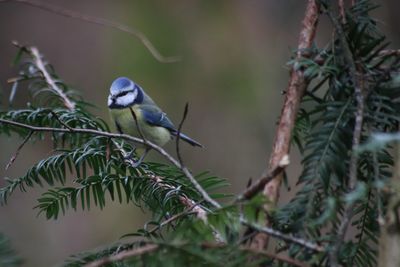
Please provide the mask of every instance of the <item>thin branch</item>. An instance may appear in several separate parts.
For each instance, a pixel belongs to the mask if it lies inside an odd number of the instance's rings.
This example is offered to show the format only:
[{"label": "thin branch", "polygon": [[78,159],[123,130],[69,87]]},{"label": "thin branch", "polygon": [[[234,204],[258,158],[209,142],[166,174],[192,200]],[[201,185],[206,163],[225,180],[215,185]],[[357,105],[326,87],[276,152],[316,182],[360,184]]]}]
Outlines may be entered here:
[{"label": "thin branch", "polygon": [[107,264],[113,263],[127,259],[133,257],[138,256],[156,251],[159,247],[157,244],[149,244],[144,246],[130,250],[125,250],[116,254],[106,257],[100,259],[84,265],[84,267],[98,267],[103,266]]},{"label": "thin branch", "polygon": [[146,48],[157,61],[164,63],[171,63],[179,61],[181,57],[166,57],[162,55],[155,47],[149,39],[143,33],[138,30],[119,23],[102,18],[91,16],[78,12],[57,6],[46,3],[40,1],[32,0],[0,0],[0,3],[13,2],[31,6],[37,8],[59,15],[70,18],[78,19],[79,20],[94,24],[112,28],[126,33],[138,39]]},{"label": "thin branch", "polygon": [[301,246],[308,249],[319,252],[325,252],[326,250],[324,247],[313,242],[303,239],[288,235],[276,230],[269,227],[266,227],[255,224],[253,224],[242,218],[240,220],[242,224],[247,226],[257,231],[262,232],[279,239],[288,242],[300,245]]},{"label": "thin branch", "polygon": [[72,131],[72,128],[62,121],[59,117],[54,111],[50,110],[50,114],[55,117],[58,122],[63,126],[69,130]]},{"label": "thin branch", "polygon": [[[271,155],[268,166],[264,171],[262,177],[267,177],[269,172],[275,169],[279,164],[284,156],[289,154],[292,133],[302,97],[307,87],[309,82],[304,75],[304,69],[292,67],[289,83],[287,89],[285,90],[286,94],[285,101],[281,112],[280,119],[276,133]],[[296,59],[298,61],[305,57],[313,56],[309,52],[312,46],[316,32],[320,10],[319,0],[308,0],[305,15],[303,20],[299,38]],[[272,205],[265,205],[265,211],[267,212],[278,202],[280,187],[284,174],[280,172],[265,185],[263,193],[269,200]],[[268,235],[264,234],[258,234],[253,240],[251,246],[259,250],[263,249],[268,243]],[[270,225],[269,220],[266,225]]]},{"label": "thin branch", "polygon": [[[149,141],[145,141],[139,138],[133,137],[129,135],[125,134],[121,134],[105,132],[92,129],[70,128],[69,129],[48,127],[39,127],[0,118],[0,123],[2,123],[38,132],[54,132],[76,134],[81,133],[107,137],[112,138],[116,138],[125,140],[140,144],[147,145],[160,154],[165,158],[171,163],[181,170],[185,175],[192,183],[196,189],[200,193],[204,200],[208,202],[212,205],[217,208],[221,207],[219,203],[212,199],[196,180],[187,168],[182,166],[179,162],[170,155],[162,148]],[[191,203],[192,206],[195,203]]]},{"label": "thin branch", "polygon": [[27,135],[23,141],[19,146],[14,154],[10,159],[8,163],[5,168],[5,170],[8,170],[11,165],[13,164],[20,152],[23,147],[31,137],[33,135],[34,131],[30,131],[28,135]]},{"label": "thin branch", "polygon": [[184,112],[183,117],[179,125],[177,135],[176,146],[178,161],[179,159],[180,168],[199,192],[204,196],[202,197],[214,206],[214,207],[221,208],[221,205],[217,202],[212,199],[211,198],[207,199],[204,197],[205,195],[209,196],[193,176],[189,170],[183,163],[182,158],[180,154],[179,145],[180,135],[181,129],[188,113],[188,103],[186,103]]},{"label": "thin branch", "polygon": [[186,103],[184,111],[183,116],[179,124],[177,133],[176,142],[176,150],[177,156],[179,161],[182,166],[184,165],[183,162],[180,151],[179,147],[180,135],[183,125],[184,122],[187,116],[188,112],[188,103]]},{"label": "thin branch", "polygon": [[[354,87],[354,92],[357,103],[357,108],[355,116],[355,123],[353,132],[352,147],[352,152],[349,165],[349,182],[348,187],[350,192],[355,189],[357,182],[358,158],[358,153],[355,153],[356,148],[359,146],[362,132],[364,109],[364,80],[361,67],[357,66],[349,45],[346,39],[346,36],[341,24],[335,18],[330,10],[327,10],[327,13],[338,34],[338,37],[342,47],[344,58],[349,69],[349,73]],[[346,232],[354,212],[355,202],[350,203],[352,204],[346,204],[342,220],[337,232],[336,239],[329,254],[330,265],[333,267],[339,266],[338,259],[338,255],[339,249],[345,237]]]}]

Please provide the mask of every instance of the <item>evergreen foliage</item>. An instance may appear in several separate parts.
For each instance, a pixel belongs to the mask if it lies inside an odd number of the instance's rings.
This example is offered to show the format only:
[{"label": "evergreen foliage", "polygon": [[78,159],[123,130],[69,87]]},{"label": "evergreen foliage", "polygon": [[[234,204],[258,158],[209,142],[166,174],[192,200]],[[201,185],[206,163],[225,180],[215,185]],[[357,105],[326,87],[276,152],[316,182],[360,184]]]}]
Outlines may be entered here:
[{"label": "evergreen foliage", "polygon": [[[381,146],[394,138],[378,139],[386,134],[398,131],[400,116],[398,71],[400,67],[399,53],[387,53],[388,42],[368,13],[377,7],[367,0],[360,0],[348,11],[345,24],[339,23],[329,1],[320,1],[324,15],[331,19],[335,35],[327,46],[308,51],[314,56],[290,62],[294,69],[302,69],[310,85],[305,93],[292,138],[302,153],[302,172],[296,177],[289,177],[289,182],[298,177],[298,192],[290,201],[270,214],[275,232],[271,235],[278,239],[276,250],[288,251],[289,259],[250,249],[245,245],[265,224],[266,216],[260,211],[267,200],[259,195],[247,201],[233,201],[219,209],[209,204],[187,178],[183,170],[168,164],[147,162],[134,169],[125,155],[133,151],[132,143],[121,138],[92,133],[81,133],[71,129],[88,129],[107,134],[111,131],[106,123],[91,112],[92,107],[86,103],[57,76],[51,64],[45,66],[50,76],[62,90],[62,94],[55,92],[40,69],[30,48],[20,46],[16,61],[21,67],[20,76],[16,78],[13,95],[21,82],[27,83],[33,96],[32,103],[21,109],[0,111],[0,135],[18,135],[26,141],[38,142],[50,138],[53,145],[53,152],[28,169],[22,177],[7,180],[7,185],[0,189],[0,205],[6,205],[15,190],[26,191],[32,187],[46,187],[46,192],[41,195],[35,208],[49,219],[57,219],[68,210],[102,208],[110,201],[126,202],[146,207],[154,216],[143,228],[126,235],[135,237],[135,241],[112,245],[102,250],[74,255],[65,262],[65,266],[78,266],[106,259],[108,266],[248,266],[295,266],[305,262],[314,266],[329,266],[329,252],[334,250],[337,243],[337,234],[344,218],[349,215],[345,210],[352,206],[350,227],[355,236],[339,243],[338,261],[345,266],[376,266],[379,234],[379,219],[384,217],[389,195],[382,193],[382,189],[388,186],[394,162],[390,146]],[[194,177],[213,199],[227,197],[216,192],[227,184],[225,180],[203,171]],[[362,115],[361,147],[354,150],[355,125]],[[62,129],[62,131],[40,131],[5,122],[5,120],[40,127]],[[361,79],[364,108],[360,111],[355,79]],[[353,157],[356,157],[356,184],[352,186],[349,175]],[[0,235],[0,261],[10,255],[5,242]],[[111,257],[133,251],[137,254],[116,260]],[[76,104],[73,109],[65,104],[65,96]],[[348,63],[350,59],[356,67],[356,78]],[[384,133],[370,139],[373,132]],[[346,51],[343,40],[347,43],[350,55]]]}]

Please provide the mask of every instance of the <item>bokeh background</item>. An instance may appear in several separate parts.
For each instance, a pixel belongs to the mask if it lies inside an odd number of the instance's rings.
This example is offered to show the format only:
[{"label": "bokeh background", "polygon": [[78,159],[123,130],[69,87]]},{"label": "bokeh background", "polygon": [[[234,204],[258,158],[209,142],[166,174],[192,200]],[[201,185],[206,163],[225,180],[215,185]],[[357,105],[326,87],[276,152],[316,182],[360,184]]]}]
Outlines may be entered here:
[{"label": "bokeh background", "polygon": [[[167,64],[156,61],[141,43],[131,36],[116,30],[57,15],[22,4],[10,2],[0,3],[0,83],[2,107],[7,107],[10,86],[5,82],[8,78],[16,76],[18,68],[10,65],[17,51],[11,44],[12,39],[24,44],[37,46],[63,80],[82,94],[84,98],[97,106],[94,112],[108,121],[106,99],[111,81],[119,76],[128,76],[141,85],[176,123],[180,120],[185,103],[189,101],[190,109],[188,119],[184,126],[185,132],[205,145],[205,149],[194,149],[185,145],[183,152],[185,161],[194,171],[209,170],[216,175],[228,179],[231,185],[226,191],[236,193],[243,189],[250,178],[257,179],[267,162],[283,97],[281,93],[285,88],[288,78],[287,62],[296,46],[298,34],[305,6],[306,0],[192,1],[122,1],[90,0],[80,1],[60,0],[42,1],[89,15],[107,19],[141,30],[165,56],[179,56],[183,59],[177,63]],[[70,255],[82,251],[93,249],[118,240],[120,236],[141,227],[150,214],[132,205],[109,204],[103,211],[95,208],[88,212],[70,212],[56,221],[48,221],[32,208],[36,205],[35,198],[44,191],[36,188],[23,194],[15,193],[6,207],[0,207],[0,231],[6,234],[25,261],[25,266],[54,266]],[[29,167],[51,151],[50,143],[44,142],[26,146],[10,170],[4,171],[5,166],[21,141],[17,138],[8,138],[0,136],[0,186],[4,185],[3,177],[18,178]],[[392,41],[392,48],[398,48],[400,43],[400,19],[398,15],[400,4],[397,0],[376,1],[382,7],[373,13],[382,29]],[[322,19],[316,44],[322,47],[331,35],[329,22]],[[29,99],[29,91],[19,90],[13,107],[23,107]],[[299,169],[299,158],[294,148],[289,174],[294,178]],[[149,160],[163,160],[153,153]],[[290,193],[284,193],[281,202],[286,201]],[[168,146],[168,150],[174,155],[174,147]],[[294,186],[295,180],[289,180],[290,186]]]}]

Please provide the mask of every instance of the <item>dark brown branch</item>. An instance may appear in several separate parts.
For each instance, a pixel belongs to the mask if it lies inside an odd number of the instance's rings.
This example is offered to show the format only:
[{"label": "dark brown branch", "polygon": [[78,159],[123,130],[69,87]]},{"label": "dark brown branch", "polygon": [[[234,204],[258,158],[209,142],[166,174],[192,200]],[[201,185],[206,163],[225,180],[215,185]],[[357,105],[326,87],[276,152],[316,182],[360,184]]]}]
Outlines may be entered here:
[{"label": "dark brown branch", "polygon": [[[261,177],[267,177],[270,171],[276,169],[283,157],[289,154],[292,133],[302,97],[308,85],[308,80],[304,77],[304,69],[292,67],[291,74],[288,86],[285,91],[286,95],[274,141],[270,160],[268,166]],[[317,0],[308,0],[304,19],[303,20],[299,38],[297,51],[296,60],[300,60],[306,56],[311,56],[309,52],[314,41],[320,11],[320,7]],[[264,186],[264,194],[269,200],[273,207],[279,199],[279,191],[283,176],[282,171]],[[253,240],[251,246],[259,250],[264,249],[268,242],[268,235],[264,234],[258,234]],[[266,212],[272,208],[271,205],[265,205]]]},{"label": "dark brown branch", "polygon": [[144,246],[130,250],[126,250],[110,256],[106,257],[100,259],[84,265],[84,267],[98,267],[124,260],[130,258],[137,256],[138,256],[155,251],[159,248],[159,246],[155,244],[149,244]]},{"label": "dark brown branch", "polygon": [[[139,138],[133,137],[129,135],[112,133],[91,129],[71,128],[67,129],[61,128],[43,127],[39,127],[0,118],[0,123],[2,123],[38,132],[50,132],[73,133],[78,133],[89,134],[98,136],[102,136],[112,138],[116,138],[125,140],[141,144],[146,145],[156,151],[160,154],[170,162],[182,171],[187,178],[191,181],[194,186],[205,200],[217,208],[221,207],[218,202],[212,199],[196,180],[187,168],[182,168],[181,164],[175,159],[171,156],[162,148],[156,145],[149,141],[145,141]],[[192,206],[195,203],[191,203]]]},{"label": "dark brown branch", "polygon": [[37,8],[59,15],[70,18],[78,19],[79,20],[94,24],[112,28],[126,33],[138,39],[146,48],[157,61],[164,63],[171,63],[179,61],[181,59],[178,57],[165,57],[160,53],[146,36],[146,35],[138,30],[116,22],[97,17],[91,16],[57,6],[46,3],[40,1],[32,0],[0,0],[0,3],[10,2],[14,2],[31,6]]},{"label": "dark brown branch", "polygon": [[20,152],[23,147],[27,142],[33,134],[34,132],[35,131],[30,131],[30,132],[25,138],[21,144],[19,146],[14,154],[10,159],[8,163],[5,168],[5,170],[8,170],[10,166],[11,166],[18,156]]}]

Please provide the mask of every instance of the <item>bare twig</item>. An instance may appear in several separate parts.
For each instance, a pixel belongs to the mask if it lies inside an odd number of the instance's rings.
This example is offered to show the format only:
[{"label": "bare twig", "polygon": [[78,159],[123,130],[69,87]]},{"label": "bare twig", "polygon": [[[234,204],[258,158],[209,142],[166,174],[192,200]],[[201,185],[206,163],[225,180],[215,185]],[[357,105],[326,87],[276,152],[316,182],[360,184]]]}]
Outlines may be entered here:
[{"label": "bare twig", "polygon": [[[267,177],[269,172],[275,169],[279,164],[284,156],[289,154],[292,131],[294,127],[301,99],[308,85],[308,80],[304,77],[304,69],[292,67],[291,74],[288,86],[286,90],[286,95],[277,130],[269,163],[262,176]],[[308,52],[312,46],[316,32],[317,25],[320,11],[319,1],[315,0],[308,0],[304,19],[303,20],[299,38],[297,51],[296,60],[300,60],[305,56],[311,56]],[[264,194],[269,200],[271,205],[275,205],[279,198],[279,191],[283,176],[282,172],[280,172],[264,186]],[[259,250],[264,249],[268,242],[268,235],[261,233],[254,238],[251,246]],[[265,207],[266,213],[273,207],[266,205]]]},{"label": "bare twig", "polygon": [[311,250],[319,252],[324,252],[327,250],[322,246],[317,244],[310,241],[285,234],[279,231],[275,230],[270,227],[266,227],[251,223],[246,220],[242,218],[240,220],[242,224],[247,226],[257,231],[262,232],[279,239],[287,242],[294,243]]},{"label": "bare twig", "polygon": [[9,168],[13,163],[16,159],[19,154],[19,153],[23,147],[27,142],[33,134],[34,132],[35,131],[30,131],[30,132],[25,138],[21,144],[19,146],[14,154],[10,159],[8,163],[5,168],[7,171]]},{"label": "bare twig", "polygon": [[[34,126],[22,123],[4,119],[0,119],[0,123],[11,125],[22,128],[28,129],[32,131],[41,132],[57,132],[74,134],[81,133],[94,135],[99,136],[103,136],[111,138],[116,138],[125,140],[149,146],[160,154],[165,158],[171,163],[181,170],[185,175],[192,183],[204,199],[212,205],[217,208],[221,207],[218,202],[212,199],[196,180],[190,172],[186,167],[183,168],[179,162],[170,155],[162,148],[149,141],[145,141],[139,138],[133,137],[126,134],[122,134],[112,133],[91,129],[71,128],[67,129],[63,128],[43,127]],[[192,206],[195,203],[191,203]]]},{"label": "bare twig", "polygon": [[103,26],[112,28],[126,33],[138,39],[146,48],[157,61],[164,63],[171,63],[179,61],[181,57],[166,57],[162,55],[155,47],[149,39],[143,33],[138,30],[119,23],[102,18],[91,16],[78,12],[57,6],[46,3],[40,1],[32,0],[0,0],[0,3],[10,2],[14,2],[27,5],[47,11],[62,16],[76,19],[90,23]]},{"label": "bare twig", "polygon": [[72,131],[72,128],[61,120],[59,117],[54,111],[50,110],[50,114],[54,117],[55,117],[58,122],[63,126],[71,131]]},{"label": "bare twig", "polygon": [[98,267],[103,266],[107,264],[114,263],[120,261],[137,256],[144,255],[142,254],[150,253],[157,250],[160,247],[156,244],[150,244],[130,250],[125,250],[116,254],[106,257],[100,259],[84,265],[84,267]]},{"label": "bare twig", "polygon": [[180,151],[179,146],[180,136],[183,125],[184,122],[187,116],[188,112],[188,103],[186,103],[182,119],[181,120],[178,127],[176,139],[176,150],[177,156],[179,161],[182,166],[184,165],[183,162]]},{"label": "bare twig", "polygon": [[[357,103],[357,108],[355,116],[355,124],[353,132],[352,149],[349,166],[349,182],[348,187],[349,191],[353,191],[356,187],[357,181],[358,157],[358,153],[354,153],[360,142],[363,123],[364,107],[364,80],[362,70],[360,66],[357,66],[349,45],[346,39],[346,36],[341,24],[336,19],[329,9],[327,13],[338,34],[339,39],[342,47],[344,58],[349,69],[349,73],[354,87],[354,92]],[[355,203],[353,202],[349,204],[346,204],[340,226],[337,231],[336,239],[329,254],[330,266],[335,267],[339,265],[338,260],[338,255],[339,249],[345,237],[346,232],[354,212]]]}]

